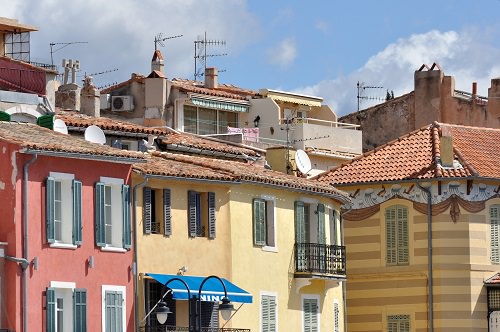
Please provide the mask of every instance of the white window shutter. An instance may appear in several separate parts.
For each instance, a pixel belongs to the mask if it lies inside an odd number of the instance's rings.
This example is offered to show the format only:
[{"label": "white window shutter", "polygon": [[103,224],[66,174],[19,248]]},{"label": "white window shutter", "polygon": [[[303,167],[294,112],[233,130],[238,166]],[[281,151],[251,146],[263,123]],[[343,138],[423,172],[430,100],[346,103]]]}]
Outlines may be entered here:
[{"label": "white window shutter", "polygon": [[496,264],[500,264],[500,246],[499,242],[500,220],[500,205],[492,205],[490,208],[490,243],[491,263]]}]

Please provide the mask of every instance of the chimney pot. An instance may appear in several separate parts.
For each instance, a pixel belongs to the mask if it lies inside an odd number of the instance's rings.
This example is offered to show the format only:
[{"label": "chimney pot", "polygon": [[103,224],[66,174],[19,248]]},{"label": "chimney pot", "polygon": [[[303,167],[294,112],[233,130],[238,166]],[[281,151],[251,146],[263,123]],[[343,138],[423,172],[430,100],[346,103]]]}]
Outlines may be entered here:
[{"label": "chimney pot", "polygon": [[218,73],[217,68],[206,68],[205,71],[205,78],[204,85],[206,88],[210,88],[214,89],[218,87]]}]

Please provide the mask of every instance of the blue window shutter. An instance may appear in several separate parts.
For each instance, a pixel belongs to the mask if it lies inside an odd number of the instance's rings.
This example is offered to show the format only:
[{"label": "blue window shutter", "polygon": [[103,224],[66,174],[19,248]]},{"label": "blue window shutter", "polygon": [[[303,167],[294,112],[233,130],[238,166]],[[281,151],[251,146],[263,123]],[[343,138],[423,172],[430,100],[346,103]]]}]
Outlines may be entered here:
[{"label": "blue window shutter", "polygon": [[143,218],[144,234],[151,234],[151,219],[152,213],[151,208],[152,210],[151,195],[151,188],[147,187],[144,187],[143,190],[143,211],[144,209]]},{"label": "blue window shutter", "polygon": [[55,327],[55,317],[56,305],[55,292],[54,288],[47,288],[46,293],[46,331],[49,332],[56,332]]},{"label": "blue window shutter", "polygon": [[163,189],[163,207],[164,211],[163,215],[164,219],[164,235],[168,236],[172,235],[171,216],[171,194],[170,189]]},{"label": "blue window shutter", "polygon": [[304,211],[304,202],[300,201],[296,201],[294,205],[295,205],[295,242],[298,243],[305,243],[305,232]]},{"label": "blue window shutter", "polygon": [[215,193],[213,192],[208,192],[208,222],[209,230],[208,237],[212,239],[215,239],[216,235],[216,208]]},{"label": "blue window shutter", "polygon": [[254,245],[259,246],[266,246],[266,203],[264,199],[257,199],[253,199],[253,231]]},{"label": "blue window shutter", "polygon": [[55,179],[49,176],[46,180],[46,234],[48,243],[55,243]]},{"label": "blue window shutter", "polygon": [[123,220],[123,247],[129,250],[132,246],[131,225],[131,217],[130,212],[131,208],[130,199],[130,185],[122,185],[122,204],[123,214],[122,212]]},{"label": "blue window shutter", "polygon": [[197,231],[197,225],[196,221],[197,217],[197,197],[198,193],[194,191],[188,191],[188,214],[189,236],[192,237],[196,237]]},{"label": "blue window shutter", "polygon": [[86,289],[75,289],[73,296],[73,312],[74,320],[73,318],[74,330],[76,332],[87,332],[87,296]]},{"label": "blue window shutter", "polygon": [[73,244],[78,245],[82,245],[82,183],[77,180],[73,180],[72,186],[73,190]]},{"label": "blue window shutter", "polygon": [[95,237],[96,245],[100,247],[106,246],[105,241],[105,220],[104,201],[104,197],[105,183],[98,182],[95,186]]}]

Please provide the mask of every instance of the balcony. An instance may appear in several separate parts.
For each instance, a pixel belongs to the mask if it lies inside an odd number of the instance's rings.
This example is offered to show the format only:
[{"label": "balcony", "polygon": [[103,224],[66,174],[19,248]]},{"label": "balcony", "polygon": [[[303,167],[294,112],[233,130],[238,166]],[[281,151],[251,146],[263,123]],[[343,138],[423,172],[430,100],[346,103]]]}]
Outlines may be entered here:
[{"label": "balcony", "polygon": [[303,277],[308,278],[312,277],[328,279],[344,278],[346,274],[346,259],[345,246],[331,245],[312,243],[295,243],[294,248],[294,273],[296,278],[300,278]]},{"label": "balcony", "polygon": [[[163,325],[165,326],[147,327],[140,327],[139,330],[141,332],[159,332],[170,331],[185,332],[189,332],[189,328],[187,327],[171,326],[167,326]],[[204,327],[199,331],[204,332],[248,332],[252,331],[250,329],[232,328],[212,328]]]}]

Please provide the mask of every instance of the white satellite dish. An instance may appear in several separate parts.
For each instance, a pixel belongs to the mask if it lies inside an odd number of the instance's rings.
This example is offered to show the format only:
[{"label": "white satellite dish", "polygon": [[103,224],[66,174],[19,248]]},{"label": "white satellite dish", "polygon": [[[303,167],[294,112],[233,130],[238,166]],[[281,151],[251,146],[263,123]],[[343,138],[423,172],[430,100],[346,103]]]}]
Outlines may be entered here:
[{"label": "white satellite dish", "polygon": [[55,119],[54,122],[54,126],[53,124],[54,131],[59,132],[64,134],[68,134],[68,130],[66,125],[64,121],[60,119]]},{"label": "white satellite dish", "polygon": [[101,144],[105,144],[106,142],[106,138],[103,131],[98,127],[98,126],[92,125],[88,127],[87,127],[84,134],[85,140],[95,143]]},{"label": "white satellite dish", "polygon": [[306,174],[311,170],[312,166],[311,167],[311,162],[308,156],[304,151],[300,149],[296,151],[295,156],[295,160],[297,168],[301,173]]}]

